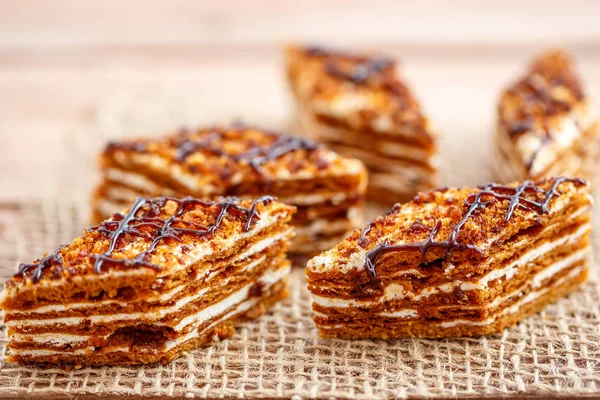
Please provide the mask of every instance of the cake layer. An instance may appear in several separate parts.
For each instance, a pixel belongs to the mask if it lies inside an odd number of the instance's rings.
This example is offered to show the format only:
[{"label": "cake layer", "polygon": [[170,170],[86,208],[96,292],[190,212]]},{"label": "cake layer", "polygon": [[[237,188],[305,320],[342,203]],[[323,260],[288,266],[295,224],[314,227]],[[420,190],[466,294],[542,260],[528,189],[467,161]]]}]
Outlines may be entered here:
[{"label": "cake layer", "polygon": [[[77,317],[27,321],[25,323],[44,322],[44,325],[39,325],[39,332],[32,333],[18,332],[11,331],[11,348],[34,348],[53,349],[67,352],[84,348],[90,350],[94,347],[114,346],[115,336],[119,336],[119,332],[138,331],[151,332],[153,336],[163,341],[174,340],[189,335],[200,327],[213,324],[223,313],[253,297],[260,297],[263,291],[268,291],[271,286],[286,280],[291,268],[289,262],[256,274],[251,279],[230,288],[230,282],[225,281],[221,287],[227,287],[224,295],[209,304],[197,303],[194,311],[185,315],[174,323],[167,324],[160,319],[160,315],[143,315],[147,314],[158,314],[157,311],[112,315],[92,315],[87,318],[89,325],[99,324],[107,329],[82,329],[82,324],[87,319]],[[123,318],[122,323],[117,322],[116,318]],[[64,329],[64,325],[68,325],[69,329]]]},{"label": "cake layer", "polygon": [[[180,197],[185,197],[184,195],[168,187],[161,186],[144,175],[133,172],[115,168],[109,168],[103,171],[105,180],[99,189],[104,197],[116,201],[130,202],[134,198],[140,195],[151,197],[159,194]],[[287,204],[291,204],[299,207],[303,206],[318,205],[327,202],[334,204],[339,204],[348,199],[359,197],[364,188],[359,186],[354,191],[350,190],[340,191],[331,191],[327,192],[324,188],[315,187],[311,190],[304,192],[299,191],[295,194],[290,194],[285,197],[278,197],[278,201]]]},{"label": "cake layer", "polygon": [[463,301],[464,297],[455,297],[456,301],[445,304],[430,302],[423,298],[419,299],[415,298],[410,302],[395,302],[393,298],[386,298],[378,304],[371,304],[358,301],[354,303],[343,299],[322,298],[314,297],[313,308],[316,315],[320,317],[320,322],[327,319],[348,319],[359,323],[363,320],[367,323],[386,323],[390,318],[439,320],[444,321],[450,321],[457,318],[465,318],[474,320],[485,319],[515,302],[522,296],[531,291],[540,290],[551,285],[554,281],[570,274],[572,270],[589,265],[590,251],[589,246],[569,253],[561,254],[561,258],[541,267],[538,271],[532,270],[530,274],[526,273],[511,280],[511,285],[504,287],[494,295],[489,297],[485,302],[475,302]]},{"label": "cake layer", "polygon": [[394,321],[387,321],[383,324],[376,325],[372,324],[354,325],[350,322],[332,325],[327,324],[319,325],[321,337],[330,337],[352,339],[383,338],[398,338],[410,336],[433,338],[452,337],[479,336],[496,333],[515,324],[524,318],[541,310],[548,304],[553,302],[571,292],[588,279],[588,270],[586,266],[581,266],[572,270],[565,276],[550,287],[531,292],[509,307],[503,309],[495,315],[484,320],[477,321],[466,319],[457,319],[449,321],[437,322],[425,320],[412,320],[404,321],[398,318]]},{"label": "cake layer", "polygon": [[183,321],[191,315],[217,303],[242,287],[255,281],[255,276],[259,276],[272,269],[287,270],[290,263],[281,256],[274,259],[256,263],[257,265],[247,269],[242,267],[216,279],[209,280],[204,286],[186,287],[192,289],[190,294],[169,305],[136,308],[135,305],[120,312],[109,311],[105,314],[97,313],[95,309],[69,311],[67,306],[66,312],[55,314],[49,313],[39,316],[26,315],[19,319],[10,318],[6,323],[10,333],[44,333],[49,331],[104,335],[120,328],[126,327],[132,324],[141,324],[172,327],[176,332]]},{"label": "cake layer", "polygon": [[[55,304],[41,307],[33,311],[9,312],[5,323],[13,331],[20,331],[24,329],[30,332],[37,331],[41,332],[47,325],[60,324],[60,328],[64,330],[77,329],[94,331],[98,329],[106,330],[124,324],[133,319],[146,323],[160,322],[169,325],[174,325],[191,313],[198,309],[211,304],[226,296],[230,292],[252,280],[256,274],[260,274],[268,268],[274,268],[288,263],[281,254],[281,249],[275,247],[253,257],[245,259],[243,263],[233,264],[228,267],[222,267],[224,271],[208,278],[185,283],[177,287],[178,291],[177,295],[162,303],[149,303],[144,296],[134,296],[129,302],[109,301],[98,302],[95,306],[93,302],[83,303]],[[110,322],[111,326],[105,325]],[[226,289],[221,288],[226,285]]]},{"label": "cake layer", "polygon": [[262,297],[254,297],[233,306],[217,317],[214,322],[199,329],[191,329],[189,333],[176,339],[159,343],[148,341],[134,341],[130,340],[126,343],[109,347],[95,348],[93,352],[88,349],[79,349],[75,351],[65,351],[37,349],[21,350],[9,355],[9,361],[25,364],[39,364],[70,366],[89,366],[111,364],[144,364],[158,362],[167,363],[184,353],[211,342],[215,340],[229,337],[234,334],[234,328],[238,323],[248,319],[254,319],[263,314],[268,307],[287,296],[285,282],[278,282],[263,292]]},{"label": "cake layer", "polygon": [[[234,185],[218,192],[207,191],[201,177],[195,171],[179,172],[180,177],[175,179],[178,174],[174,172],[182,169],[176,164],[169,164],[164,161],[160,162],[161,158],[157,156],[147,156],[149,159],[136,160],[137,154],[125,153],[114,154],[103,162],[103,170],[106,180],[118,183],[133,188],[138,192],[149,196],[166,195],[172,194],[176,196],[189,195],[200,197],[212,197],[222,195],[231,195],[245,197],[255,197],[265,193],[269,193],[281,201],[304,195],[312,196],[321,195],[327,198],[334,198],[340,194],[352,194],[365,191],[366,179],[364,168],[357,159],[347,163],[346,170],[338,171],[334,174],[324,174],[320,175],[304,174],[291,175],[284,179],[277,177],[272,181],[256,182],[251,180],[247,182],[238,182]],[[164,170],[158,170],[154,169],[155,164],[164,165]],[[301,196],[299,201],[305,200]]]}]

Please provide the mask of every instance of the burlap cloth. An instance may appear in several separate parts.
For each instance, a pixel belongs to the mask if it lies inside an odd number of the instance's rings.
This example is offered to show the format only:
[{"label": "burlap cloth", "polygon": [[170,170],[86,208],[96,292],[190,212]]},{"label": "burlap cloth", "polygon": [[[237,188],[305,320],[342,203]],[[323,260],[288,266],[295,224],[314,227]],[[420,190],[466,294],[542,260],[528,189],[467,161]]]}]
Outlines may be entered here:
[{"label": "burlap cloth", "polygon": [[[0,395],[54,397],[58,395],[120,395],[208,397],[380,398],[435,397],[552,396],[595,395],[600,389],[600,287],[595,264],[591,281],[573,294],[498,335],[476,339],[369,341],[320,340],[311,318],[310,302],[300,267],[293,272],[289,298],[274,307],[260,319],[243,324],[232,338],[188,354],[167,365],[161,366],[87,368],[65,372],[58,369],[23,368],[5,361],[6,329],[0,331]],[[57,171],[57,183],[62,195],[48,194],[41,200],[29,200],[0,207],[5,223],[0,226],[0,271],[3,280],[13,273],[19,261],[29,261],[60,243],[66,243],[81,232],[87,221],[86,199],[93,173],[93,155],[106,139],[128,133],[155,132],[187,122],[219,120],[197,112],[185,101],[153,95],[117,94],[97,109],[92,132],[77,132],[64,145],[71,156],[62,171]],[[443,184],[474,184],[488,181],[489,135],[473,134],[466,125],[447,132],[441,148],[446,169]],[[596,234],[595,253],[600,248]],[[258,115],[253,121],[263,121]]]}]

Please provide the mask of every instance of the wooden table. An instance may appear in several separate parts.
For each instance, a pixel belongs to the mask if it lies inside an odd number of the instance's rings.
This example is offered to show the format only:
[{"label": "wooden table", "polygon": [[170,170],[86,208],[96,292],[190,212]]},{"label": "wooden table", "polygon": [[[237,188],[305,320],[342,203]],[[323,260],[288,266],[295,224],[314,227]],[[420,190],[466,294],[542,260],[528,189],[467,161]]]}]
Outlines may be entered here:
[{"label": "wooden table", "polygon": [[[349,1],[223,1],[215,2],[140,0],[120,2],[64,0],[60,1],[0,1],[0,180],[4,183],[0,198],[9,199],[90,190],[88,179],[73,185],[68,176],[74,165],[85,168],[73,160],[71,144],[83,135],[94,135],[98,125],[98,111],[106,115],[106,105],[118,94],[134,94],[152,102],[144,93],[168,93],[197,104],[197,116],[189,118],[192,123],[210,123],[215,115],[267,117],[277,122],[288,118],[289,103],[281,75],[279,45],[286,40],[302,40],[377,50],[401,58],[404,72],[436,124],[450,138],[453,131],[468,129],[475,135],[489,135],[493,128],[495,103],[499,90],[519,73],[530,56],[551,45],[563,45],[576,55],[587,85],[594,98],[600,98],[600,3],[580,0],[565,1],[541,0],[527,2],[507,0],[493,4],[472,0],[455,0],[443,2]],[[93,160],[89,160],[90,177],[93,177]],[[164,127],[147,128],[159,133]]]}]

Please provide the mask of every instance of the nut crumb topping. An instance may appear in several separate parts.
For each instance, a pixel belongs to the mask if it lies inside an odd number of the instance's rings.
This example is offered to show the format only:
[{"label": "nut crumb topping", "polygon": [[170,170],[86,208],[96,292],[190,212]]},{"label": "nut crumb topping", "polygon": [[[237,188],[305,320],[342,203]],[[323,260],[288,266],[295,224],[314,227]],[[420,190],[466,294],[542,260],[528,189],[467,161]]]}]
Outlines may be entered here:
[{"label": "nut crumb topping", "polygon": [[254,200],[240,200],[236,198],[229,198],[218,201],[208,201],[187,197],[183,199],[164,197],[150,199],[138,198],[129,209],[87,230],[70,244],[61,246],[54,252],[30,264],[21,264],[18,273],[7,282],[7,287],[23,284],[28,281],[34,284],[43,279],[54,279],[91,273],[100,274],[114,269],[147,268],[158,272],[179,264],[183,261],[176,254],[175,247],[180,248],[180,254],[186,254],[199,243],[208,240],[218,242],[229,237],[251,231],[259,220],[266,215],[282,219],[289,218],[295,209],[277,202],[271,196],[263,196]]}]

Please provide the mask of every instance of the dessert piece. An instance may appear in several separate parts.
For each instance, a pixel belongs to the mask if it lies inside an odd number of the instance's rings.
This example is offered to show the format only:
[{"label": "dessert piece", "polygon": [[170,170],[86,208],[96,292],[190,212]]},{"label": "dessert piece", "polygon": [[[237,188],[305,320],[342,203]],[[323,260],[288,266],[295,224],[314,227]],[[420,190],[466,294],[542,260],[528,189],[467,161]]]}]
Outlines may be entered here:
[{"label": "dessert piece", "polygon": [[593,201],[586,181],[562,177],[507,185],[489,184],[478,188],[442,189],[421,193],[408,203],[398,205],[330,250],[310,260],[306,272],[309,290],[313,298],[314,319],[322,336],[345,338],[448,337],[476,336],[495,333],[542,309],[545,305],[577,288],[587,278],[589,261],[590,209]]},{"label": "dessert piece", "polygon": [[275,196],[284,203],[296,206],[298,210],[292,222],[297,233],[290,250],[295,253],[315,255],[339,242],[361,223],[366,185],[366,171],[361,161],[340,156],[321,145],[309,140],[256,129],[237,124],[230,128],[217,127],[192,131],[184,131],[156,139],[142,139],[108,144],[101,156],[101,166],[104,179],[93,198],[93,209],[97,221],[120,209],[136,195],[153,197],[163,195],[181,197],[188,195],[199,198],[213,198],[220,196],[254,197],[267,194]]},{"label": "dessert piece", "polygon": [[288,46],[287,51],[287,76],[297,105],[299,120],[305,131],[341,154],[362,159],[369,171],[369,187],[367,196],[369,200],[387,204],[410,200],[418,191],[435,187],[438,160],[436,146],[436,133],[409,89],[403,84],[395,71],[395,61],[390,59],[332,51],[317,47]]},{"label": "dessert piece", "polygon": [[592,178],[597,165],[599,151],[600,129],[590,101],[586,96],[569,56],[560,51],[552,51],[544,54],[533,62],[527,74],[507,89],[501,96],[498,109],[498,122],[497,137],[498,149],[495,170],[500,179],[506,181],[530,179],[560,175]]},{"label": "dessert piece", "polygon": [[17,274],[8,281],[0,299],[9,336],[8,360],[22,364],[45,364],[69,367],[110,364],[140,364],[169,361],[216,338],[231,336],[236,323],[242,319],[259,317],[269,305],[286,296],[286,285],[291,266],[285,255],[293,230],[288,224],[295,209],[266,196],[253,200],[227,199],[215,202],[203,201],[188,197],[181,199],[163,197],[151,199],[137,198],[129,209],[87,230],[70,244],[62,246],[31,264],[22,264]]}]

